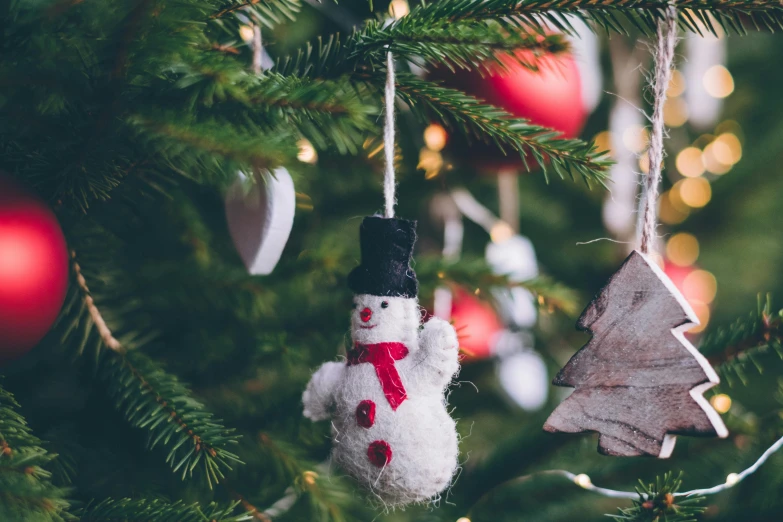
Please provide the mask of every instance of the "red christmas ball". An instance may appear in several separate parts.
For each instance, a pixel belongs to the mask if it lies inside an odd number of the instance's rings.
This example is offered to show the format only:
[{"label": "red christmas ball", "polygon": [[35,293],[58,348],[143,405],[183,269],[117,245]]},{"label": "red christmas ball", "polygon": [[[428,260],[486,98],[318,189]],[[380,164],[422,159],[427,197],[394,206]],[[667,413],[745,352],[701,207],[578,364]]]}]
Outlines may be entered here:
[{"label": "red christmas ball", "polygon": [[[482,77],[477,71],[459,71],[453,74],[439,70],[434,73],[434,78],[443,80],[445,84],[454,87],[505,110],[516,117],[528,119],[535,124],[560,131],[565,139],[579,136],[589,114],[583,102],[579,69],[571,55],[551,55],[538,58],[539,69],[535,72],[523,66],[513,56],[503,55],[498,57],[506,66],[504,70],[498,68],[496,72]],[[504,146],[505,155],[494,145],[476,143],[469,148],[472,160],[480,166],[496,170],[506,168],[519,168],[523,164],[520,155]],[[518,51],[517,56],[523,56],[530,51]]]},{"label": "red christmas ball", "polygon": [[[516,116],[528,119],[533,123],[560,131],[567,138],[577,137],[586,122],[587,112],[582,102],[581,85],[578,66],[571,55],[541,57],[538,61],[539,71],[533,71],[520,65],[512,56],[502,55],[499,59],[506,65],[507,71],[491,75],[486,78],[486,88],[482,95],[487,102],[500,107]],[[520,56],[526,51],[521,51],[516,54]]]},{"label": "red christmas ball", "polygon": [[64,236],[56,217],[45,203],[25,190],[11,179],[0,174],[0,363],[18,358],[38,343],[52,326],[62,306],[67,289],[69,268],[68,253]]},{"label": "red christmas ball", "polygon": [[453,289],[451,316],[452,322],[457,332],[460,347],[466,354],[467,361],[487,358],[491,356],[494,343],[503,326],[496,312],[490,304],[477,298],[474,294],[460,288]]}]

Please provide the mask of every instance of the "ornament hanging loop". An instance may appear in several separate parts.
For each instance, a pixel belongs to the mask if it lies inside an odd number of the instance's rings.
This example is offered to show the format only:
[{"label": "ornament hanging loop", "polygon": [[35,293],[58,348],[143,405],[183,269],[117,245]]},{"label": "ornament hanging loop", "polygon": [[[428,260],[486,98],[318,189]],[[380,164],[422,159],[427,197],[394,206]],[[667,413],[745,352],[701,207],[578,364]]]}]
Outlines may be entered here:
[{"label": "ornament hanging loop", "polygon": [[394,113],[395,93],[395,79],[394,62],[392,52],[388,50],[387,55],[387,75],[385,87],[385,111],[384,144],[385,161],[384,182],[385,218],[394,218],[395,214],[394,207],[396,202],[395,189],[394,153],[395,149],[395,117]]},{"label": "ornament hanging loop", "polygon": [[656,236],[657,220],[657,203],[659,186],[661,181],[664,155],[664,148],[663,143],[665,132],[663,111],[667,96],[667,91],[672,75],[672,69],[677,39],[677,11],[675,5],[671,4],[666,8],[665,17],[658,22],[655,52],[655,68],[652,84],[654,99],[649,148],[648,152],[649,162],[649,171],[643,182],[643,191],[640,203],[638,230],[639,240],[639,251],[646,254],[653,250]]}]

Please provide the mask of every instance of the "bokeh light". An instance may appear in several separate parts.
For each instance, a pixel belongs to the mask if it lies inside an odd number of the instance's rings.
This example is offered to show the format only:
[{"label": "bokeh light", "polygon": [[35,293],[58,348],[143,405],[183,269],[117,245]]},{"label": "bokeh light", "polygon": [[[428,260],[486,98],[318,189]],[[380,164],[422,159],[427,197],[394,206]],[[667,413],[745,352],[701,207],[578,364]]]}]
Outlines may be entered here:
[{"label": "bokeh light", "polygon": [[426,147],[432,151],[440,152],[445,147],[448,137],[447,131],[440,124],[432,124],[425,128],[424,135],[423,135]]},{"label": "bokeh light", "polygon": [[717,412],[723,414],[727,413],[730,409],[732,405],[732,400],[729,395],[723,394],[717,394],[710,399],[710,403]]},{"label": "bokeh light", "polygon": [[684,277],[682,284],[682,290],[686,298],[700,301],[704,303],[709,304],[713,302],[717,293],[717,281],[714,275],[708,271],[699,269],[693,271]]},{"label": "bokeh light", "polygon": [[696,237],[689,233],[681,232],[670,237],[666,244],[666,257],[674,264],[680,266],[690,266],[696,261],[699,255],[699,243]]},{"label": "bokeh light", "polygon": [[407,0],[392,0],[389,6],[389,13],[393,18],[399,19],[409,14],[410,12],[410,8]]},{"label": "bokeh light", "polygon": [[707,93],[714,98],[724,98],[730,95],[734,90],[734,81],[730,72],[723,65],[714,65],[707,70],[703,78],[703,85]]},{"label": "bokeh light", "polygon": [[659,198],[659,218],[663,223],[671,225],[682,223],[690,215],[690,208],[683,204],[683,205],[676,207],[672,202],[670,192],[666,192]]},{"label": "bokeh light", "polygon": [[682,180],[676,184],[679,190],[679,195],[682,201],[687,205],[693,208],[701,208],[708,204],[712,196],[710,183],[705,179],[701,177],[697,178],[689,178]]},{"label": "bokeh light", "polygon": [[297,144],[299,150],[297,155],[297,159],[302,162],[311,164],[315,164],[318,159],[318,155],[314,147],[310,141],[303,138],[298,141]]},{"label": "bokeh light", "polygon": [[691,178],[699,177],[704,173],[705,169],[702,159],[702,151],[695,147],[687,147],[680,152],[676,158],[676,168],[683,176]]},{"label": "bokeh light", "polygon": [[669,98],[666,102],[663,109],[664,123],[669,127],[675,128],[684,125],[687,121],[689,117],[688,107],[686,101],[682,98]]}]

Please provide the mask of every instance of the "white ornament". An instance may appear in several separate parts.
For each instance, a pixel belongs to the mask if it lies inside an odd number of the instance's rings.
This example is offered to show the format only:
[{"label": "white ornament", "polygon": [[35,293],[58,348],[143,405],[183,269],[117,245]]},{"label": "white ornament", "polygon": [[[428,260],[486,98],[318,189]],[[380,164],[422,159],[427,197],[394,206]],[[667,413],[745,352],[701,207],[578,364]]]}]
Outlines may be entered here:
[{"label": "white ornament", "polygon": [[272,173],[262,171],[251,185],[244,174],[239,173],[239,177],[227,193],[225,203],[227,221],[232,240],[249,273],[255,275],[266,275],[272,272],[280,258],[289,236],[293,225],[296,201],[293,181],[286,169],[279,167]]},{"label": "white ornament", "polygon": [[458,444],[455,422],[448,414],[444,394],[448,385],[459,369],[457,336],[452,326],[441,319],[432,318],[420,329],[420,310],[416,298],[379,296],[360,294],[354,297],[355,308],[351,316],[351,331],[354,348],[349,351],[346,363],[327,362],[314,374],[303,395],[304,415],[314,421],[331,419],[334,439],[333,457],[337,464],[373,493],[386,505],[392,507],[435,499],[450,483],[458,466]]},{"label": "white ornament", "polygon": [[[516,235],[502,241],[489,243],[486,248],[485,257],[490,267],[495,274],[506,275],[511,282],[520,282],[532,279],[538,276],[539,272],[534,248],[531,241],[527,237]],[[537,308],[534,297],[527,289],[520,287],[500,287],[492,289],[492,293],[497,302],[505,323],[520,328],[530,328],[535,325],[537,318]]]},{"label": "white ornament", "polygon": [[547,400],[550,382],[548,370],[541,356],[532,349],[532,335],[527,332],[518,332],[504,331],[499,338],[495,350],[499,357],[496,369],[498,380],[505,394],[517,405],[527,411],[536,411],[542,408]]}]

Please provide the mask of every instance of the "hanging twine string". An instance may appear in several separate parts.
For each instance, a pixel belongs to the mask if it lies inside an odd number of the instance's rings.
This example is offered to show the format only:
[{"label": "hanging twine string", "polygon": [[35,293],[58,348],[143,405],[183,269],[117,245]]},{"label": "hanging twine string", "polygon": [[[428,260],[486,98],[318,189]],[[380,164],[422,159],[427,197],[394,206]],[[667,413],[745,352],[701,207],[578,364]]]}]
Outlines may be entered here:
[{"label": "hanging twine string", "polygon": [[671,79],[675,48],[677,37],[677,13],[675,5],[671,5],[667,8],[664,20],[660,21],[657,28],[657,40],[655,52],[655,69],[652,85],[654,100],[649,151],[649,172],[644,181],[640,206],[638,230],[639,236],[639,250],[643,253],[648,253],[653,249],[656,236],[658,188],[661,182],[664,153],[663,141],[665,132],[663,110],[667,97],[666,93]]},{"label": "hanging twine string", "polygon": [[395,77],[393,56],[391,52],[387,52],[387,76],[385,88],[385,115],[384,138],[385,167],[384,180],[385,218],[394,218],[395,214],[394,207],[396,202],[395,193],[395,182],[394,161],[395,139],[394,104],[395,100]]}]

